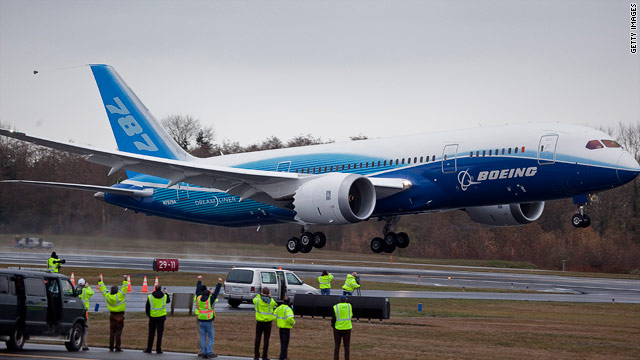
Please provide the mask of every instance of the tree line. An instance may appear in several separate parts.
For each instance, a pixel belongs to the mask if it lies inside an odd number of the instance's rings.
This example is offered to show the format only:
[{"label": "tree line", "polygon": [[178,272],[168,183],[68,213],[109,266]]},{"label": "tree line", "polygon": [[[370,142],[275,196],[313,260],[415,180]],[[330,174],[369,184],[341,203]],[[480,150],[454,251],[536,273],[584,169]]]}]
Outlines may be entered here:
[{"label": "tree line", "polygon": [[[402,217],[398,229],[411,235],[411,245],[405,249],[398,249],[396,253],[402,256],[434,258],[495,259],[526,261],[543,268],[559,269],[563,260],[567,260],[568,269],[613,272],[640,273],[640,180],[636,179],[630,184],[598,194],[598,199],[586,209],[592,220],[591,228],[574,229],[569,220],[575,209],[571,199],[548,201],[540,221],[527,225],[513,228],[498,228],[472,223],[463,211]],[[254,242],[284,246],[284,241],[299,231],[298,225],[265,226],[257,233],[254,227],[237,229],[193,224],[139,214],[95,200],[91,193],[50,188],[36,188],[19,185],[1,184],[0,189],[0,233],[23,234],[27,233],[108,236],[113,237],[173,240]],[[81,157],[29,144],[0,136],[0,180],[19,179],[110,185],[127,176],[122,172],[107,176],[108,168],[87,162]],[[302,135],[286,141],[272,136],[259,143],[247,146],[226,140],[216,144],[213,129],[204,127],[192,117],[191,124],[185,128],[184,119],[175,122],[182,127],[174,129],[164,118],[163,124],[180,145],[195,156],[201,157],[331,142],[311,135]],[[314,227],[328,236],[327,248],[340,251],[369,253],[369,240],[380,235],[384,223],[372,219],[355,225]],[[640,160],[640,122],[630,125],[622,124],[606,129]],[[367,138],[362,134],[352,137],[353,141]]]}]

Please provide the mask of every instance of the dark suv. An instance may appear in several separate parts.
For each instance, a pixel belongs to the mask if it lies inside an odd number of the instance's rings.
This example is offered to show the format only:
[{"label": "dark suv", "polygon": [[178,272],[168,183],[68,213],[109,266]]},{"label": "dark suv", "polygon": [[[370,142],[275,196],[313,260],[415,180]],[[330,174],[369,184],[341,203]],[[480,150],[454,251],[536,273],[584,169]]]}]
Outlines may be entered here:
[{"label": "dark suv", "polygon": [[84,328],[87,324],[86,310],[83,303],[79,298],[70,280],[65,275],[40,271],[33,271],[0,269],[0,341],[6,341],[7,349],[16,351],[22,349],[25,340],[64,341],[68,351],[78,351],[81,347]]}]

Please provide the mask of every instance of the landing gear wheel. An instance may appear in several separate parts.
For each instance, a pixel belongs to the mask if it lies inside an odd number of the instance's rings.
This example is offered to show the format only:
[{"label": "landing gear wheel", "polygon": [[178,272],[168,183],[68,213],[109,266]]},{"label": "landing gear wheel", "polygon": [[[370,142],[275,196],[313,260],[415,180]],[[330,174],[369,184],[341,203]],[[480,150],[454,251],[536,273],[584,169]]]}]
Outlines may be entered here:
[{"label": "landing gear wheel", "polygon": [[241,303],[241,301],[240,300],[230,299],[229,298],[228,303],[232,308],[238,308]]},{"label": "landing gear wheel", "polygon": [[306,246],[301,245],[300,252],[303,253],[309,253],[312,249],[313,247],[311,243]]},{"label": "landing gear wheel", "polygon": [[6,345],[8,350],[11,351],[18,351],[22,350],[25,341],[23,332],[20,330],[16,328],[11,334],[8,341],[6,341]]},{"label": "landing gear wheel", "polygon": [[386,253],[391,253],[396,249],[397,243],[397,236],[396,234],[392,232],[388,232],[385,236],[383,242],[383,251]]},{"label": "landing gear wheel", "polygon": [[591,223],[591,221],[590,217],[586,214],[583,215],[583,220],[582,227],[585,228],[589,227]]},{"label": "landing gear wheel", "polygon": [[65,342],[65,346],[68,351],[73,352],[80,350],[82,343],[83,338],[84,330],[83,326],[79,323],[75,323],[72,328],[70,334],[70,338],[68,342]]},{"label": "landing gear wheel", "polygon": [[301,250],[300,249],[299,239],[295,237],[293,237],[287,241],[286,247],[288,252],[294,254],[292,253],[296,253]]},{"label": "landing gear wheel", "polygon": [[323,248],[326,244],[326,237],[324,233],[320,232],[317,232],[313,234],[313,247],[318,248]]},{"label": "landing gear wheel", "polygon": [[573,226],[577,228],[583,227],[584,219],[584,217],[580,214],[574,214],[572,217],[571,221]]},{"label": "landing gear wheel", "polygon": [[383,248],[384,244],[383,239],[379,237],[376,237],[372,239],[370,246],[371,250],[375,253],[379,253],[383,251]]},{"label": "landing gear wheel", "polygon": [[303,232],[300,238],[300,245],[301,249],[307,247],[311,247],[313,242],[313,234],[309,232]]},{"label": "landing gear wheel", "polygon": [[410,240],[408,235],[406,233],[402,232],[401,232],[397,234],[397,241],[396,243],[398,248],[406,248],[409,244]]}]

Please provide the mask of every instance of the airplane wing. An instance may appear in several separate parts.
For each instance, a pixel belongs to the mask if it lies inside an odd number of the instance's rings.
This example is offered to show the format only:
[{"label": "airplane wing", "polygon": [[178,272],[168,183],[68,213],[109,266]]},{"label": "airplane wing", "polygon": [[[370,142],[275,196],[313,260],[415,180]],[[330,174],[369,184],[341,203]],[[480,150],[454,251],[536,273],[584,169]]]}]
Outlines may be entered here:
[{"label": "airplane wing", "polygon": [[[162,158],[113,150],[100,149],[90,146],[57,141],[39,137],[31,136],[21,132],[4,129],[0,129],[0,134],[9,137],[39,145],[80,155],[90,162],[111,167],[109,175],[123,169],[164,178],[169,180],[167,187],[173,186],[181,182],[185,182],[207,188],[214,188],[233,195],[239,196],[241,201],[250,198],[257,201],[280,207],[285,207],[301,184],[323,174],[313,175],[283,172],[256,170],[210,165],[194,162]],[[368,177],[375,187],[379,199],[411,187],[411,182],[405,179],[389,178],[378,178]]]},{"label": "airplane wing", "polygon": [[68,189],[85,191],[109,193],[119,195],[137,197],[148,197],[153,195],[153,189],[148,189],[140,190],[115,187],[91,185],[67,183],[37,181],[20,180],[2,180],[0,183],[16,183],[40,186]]}]

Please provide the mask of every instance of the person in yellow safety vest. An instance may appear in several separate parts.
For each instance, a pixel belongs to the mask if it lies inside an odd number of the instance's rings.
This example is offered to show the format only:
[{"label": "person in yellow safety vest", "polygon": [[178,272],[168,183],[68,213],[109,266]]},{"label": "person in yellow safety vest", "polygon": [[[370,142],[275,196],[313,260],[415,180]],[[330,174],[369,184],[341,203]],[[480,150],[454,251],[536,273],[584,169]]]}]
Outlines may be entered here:
[{"label": "person in yellow safety vest", "polygon": [[[214,329],[213,322],[215,319],[215,314],[214,307],[218,300],[218,296],[221,288],[222,278],[218,278],[218,283],[212,295],[205,285],[201,285],[201,289],[195,300],[196,304],[195,311],[198,320],[199,326],[200,341],[201,353],[203,358],[214,358],[218,356],[213,352],[214,340]],[[201,281],[201,277],[199,277],[199,284]]]},{"label": "person in yellow safety vest", "polygon": [[272,322],[275,318],[274,314],[274,310],[277,304],[270,296],[270,292],[269,288],[265,287],[262,290],[261,294],[256,295],[253,299],[255,309],[256,327],[256,331],[254,351],[254,359],[260,359],[260,354],[259,350],[263,333],[264,335],[264,342],[262,358],[264,359],[268,359],[269,340],[272,326]]},{"label": "person in yellow safety vest", "polygon": [[288,296],[283,297],[283,303],[275,309],[275,314],[277,325],[279,329],[280,341],[281,348],[280,353],[279,360],[284,360],[288,359],[288,349],[290,338],[290,331],[295,323],[294,315],[293,311],[290,307],[290,300]]},{"label": "person in yellow safety vest", "polygon": [[351,274],[347,274],[346,278],[345,283],[342,287],[344,296],[351,296],[353,292],[353,290],[360,287],[356,278],[358,273],[354,272]]},{"label": "person in yellow safety vest", "polygon": [[[78,280],[78,289],[81,289],[81,292],[79,296],[84,305],[86,312],[86,317],[88,322],[89,316],[90,302],[90,298],[96,293],[90,288],[88,284],[83,277]],[[82,342],[82,350],[89,350],[87,343],[88,330],[88,326],[85,326],[84,331]]]},{"label": "person in yellow safety vest", "polygon": [[333,306],[332,323],[331,321],[334,337],[334,360],[339,360],[340,343],[342,339],[344,340],[345,360],[349,360],[350,348],[350,340],[352,325],[351,320],[353,316],[353,312],[352,305],[347,302],[347,297],[343,294],[340,298],[340,303]]},{"label": "person in yellow safety vest", "polygon": [[49,272],[58,273],[60,268],[60,264],[63,264],[67,261],[63,259],[59,259],[55,251],[53,253],[52,251],[50,258],[49,258],[47,263]]},{"label": "person in yellow safety vest", "polygon": [[[127,275],[123,275],[123,283],[119,292],[118,290],[118,286],[115,285],[111,287],[110,292],[108,292],[101,276],[98,283],[99,288],[106,300],[108,310],[110,311],[110,326],[109,349],[110,352],[122,352],[121,345],[121,337],[124,325],[124,315],[126,308],[126,304],[125,299],[127,291]],[[115,349],[114,346],[114,340],[115,342]]]},{"label": "person in yellow safety vest", "polygon": [[320,277],[318,277],[319,287],[321,291],[321,295],[330,295],[331,289],[331,282],[334,276],[326,271],[325,269]]},{"label": "person in yellow safety vest", "polygon": [[149,327],[147,347],[143,352],[150,353],[153,345],[155,333],[157,332],[156,354],[162,354],[162,340],[165,322],[167,313],[166,309],[166,305],[170,303],[171,300],[167,293],[166,289],[162,292],[162,286],[158,284],[154,286],[154,291],[148,295],[145,307],[145,311],[149,319]]}]

